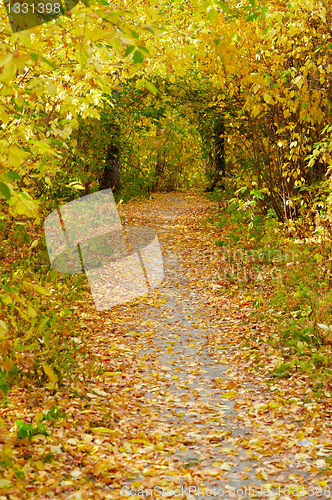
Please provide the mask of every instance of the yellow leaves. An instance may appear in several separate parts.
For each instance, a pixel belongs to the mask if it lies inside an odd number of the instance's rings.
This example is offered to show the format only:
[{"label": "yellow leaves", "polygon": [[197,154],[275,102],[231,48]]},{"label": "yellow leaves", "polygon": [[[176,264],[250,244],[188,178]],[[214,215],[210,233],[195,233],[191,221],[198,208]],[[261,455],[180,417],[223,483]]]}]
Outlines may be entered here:
[{"label": "yellow leaves", "polygon": [[268,407],[272,409],[277,408],[283,407],[282,406],[282,405],[278,403],[274,402],[270,402],[269,404],[268,402]]},{"label": "yellow leaves", "polygon": [[25,31],[18,33],[18,36],[21,42],[25,47],[30,48],[31,46],[31,40],[30,33],[28,33]]},{"label": "yellow leaves", "polygon": [[223,398],[227,398],[228,399],[233,398],[237,396],[236,392],[233,390],[231,390],[227,392],[222,395]]},{"label": "yellow leaves", "polygon": [[294,80],[293,79],[295,86],[296,84],[298,88],[301,89],[304,83],[304,79],[302,75],[297,76]]},{"label": "yellow leaves", "polygon": [[6,111],[6,108],[2,105],[0,105],[0,120],[5,124],[7,124],[9,120],[9,115]]},{"label": "yellow leaves", "polygon": [[[82,471],[78,468],[73,469],[70,473],[71,477],[75,478],[75,479],[81,476],[82,475]],[[99,463],[101,463],[100,461]]]},{"label": "yellow leaves", "polygon": [[103,472],[104,472],[108,469],[109,465],[107,462],[99,461],[98,461],[93,470],[94,474],[98,476],[99,475]]},{"label": "yellow leaves", "polygon": [[277,23],[282,24],[283,24],[283,14],[279,11],[277,11],[274,15],[274,19]]},{"label": "yellow leaves", "polygon": [[12,167],[19,167],[28,155],[28,153],[20,148],[16,146],[11,146],[9,151],[8,162]]},{"label": "yellow leaves", "polygon": [[261,403],[255,403],[257,404],[253,404],[253,407],[257,410],[265,410],[267,408],[267,404]]},{"label": "yellow leaves", "polygon": [[320,469],[321,468],[327,467],[326,466],[326,461],[323,459],[317,459],[315,462],[316,467]]},{"label": "yellow leaves", "polygon": [[38,240],[34,240],[30,246],[30,250],[31,250],[36,247],[38,246],[40,240],[36,239]]},{"label": "yellow leaves", "polygon": [[104,427],[94,427],[93,429],[92,427],[90,433],[95,434],[108,435],[114,438],[117,438],[122,436],[122,434],[118,429],[114,430]]},{"label": "yellow leaves", "polygon": [[95,60],[93,61],[93,65],[97,72],[101,74],[103,70],[102,66],[99,61]]},{"label": "yellow leaves", "polygon": [[[40,285],[36,285],[30,282],[26,281],[24,281],[23,284],[28,287],[32,289],[38,293],[42,295],[48,295],[49,292],[43,287]],[[40,240],[34,240],[38,242]]]},{"label": "yellow leaves", "polygon": [[11,372],[13,368],[13,366],[14,366],[12,361],[8,359],[9,360],[7,360],[2,364],[2,368],[7,372]]},{"label": "yellow leaves", "polygon": [[45,363],[44,362],[43,367],[44,371],[47,376],[51,382],[56,383],[58,382],[58,376],[56,375],[51,367]]},{"label": "yellow leaves", "polygon": [[113,430],[105,427],[95,427],[91,429],[91,433],[96,434],[112,434],[113,432]]},{"label": "yellow leaves", "polygon": [[4,67],[1,74],[0,75],[0,81],[4,83],[8,84],[15,78],[17,70],[17,68],[12,58],[11,58]]},{"label": "yellow leaves", "polygon": [[212,8],[208,11],[207,16],[209,20],[212,25],[216,24],[217,20],[218,22],[219,15],[218,11],[214,8]]},{"label": "yellow leaves", "polygon": [[123,374],[121,373],[123,372],[107,372],[103,373],[103,376],[106,377],[117,377]]},{"label": "yellow leaves", "polygon": [[264,93],[263,97],[265,102],[268,104],[273,104],[273,100],[271,96],[267,93]]},{"label": "yellow leaves", "polygon": [[[37,150],[37,154],[43,155],[48,153],[49,154],[54,155],[56,154],[48,142],[44,141],[34,140],[29,140]],[[59,155],[56,156],[60,157]]]},{"label": "yellow leaves", "polygon": [[115,49],[119,52],[122,52],[123,50],[123,46],[121,40],[116,36],[114,36],[110,39],[110,43],[114,49]]},{"label": "yellow leaves", "polygon": [[266,404],[264,403],[257,403],[253,404],[254,409],[259,411],[263,411],[267,409],[276,409],[282,407],[282,405],[278,403],[272,401],[272,402]]},{"label": "yellow leaves", "polygon": [[24,193],[17,193],[16,195],[12,196],[9,202],[11,206],[13,214],[24,215],[28,217],[35,218],[38,216],[38,210],[39,204],[37,200],[32,200],[28,194]]},{"label": "yellow leaves", "polygon": [[8,328],[6,324],[3,320],[0,320],[0,340],[3,340],[6,336],[8,332]]},{"label": "yellow leaves", "polygon": [[10,480],[2,478],[0,478],[0,488],[8,488],[12,486],[12,482]]},{"label": "yellow leaves", "polygon": [[84,65],[86,61],[86,55],[81,52],[77,50],[76,49],[74,56],[76,60],[80,65]]},{"label": "yellow leaves", "polygon": [[39,470],[40,470],[40,471],[45,469],[45,465],[41,460],[37,460],[35,463],[36,468]]},{"label": "yellow leaves", "polygon": [[56,95],[57,91],[57,89],[55,85],[51,82],[49,83],[48,83],[45,90],[47,91],[49,95],[54,96]]},{"label": "yellow leaves", "polygon": [[231,465],[226,462],[223,463],[219,466],[220,470],[228,471],[231,470]]},{"label": "yellow leaves", "polygon": [[25,67],[27,63],[27,56],[19,53],[18,51],[15,51],[13,55],[13,59],[12,59],[14,64],[17,68],[19,70],[23,70]]},{"label": "yellow leaves", "polygon": [[31,318],[35,318],[37,316],[37,312],[30,304],[28,307],[28,316]]},{"label": "yellow leaves", "polygon": [[251,113],[253,117],[256,117],[260,112],[261,111],[261,107],[258,105],[254,105],[251,110]]}]

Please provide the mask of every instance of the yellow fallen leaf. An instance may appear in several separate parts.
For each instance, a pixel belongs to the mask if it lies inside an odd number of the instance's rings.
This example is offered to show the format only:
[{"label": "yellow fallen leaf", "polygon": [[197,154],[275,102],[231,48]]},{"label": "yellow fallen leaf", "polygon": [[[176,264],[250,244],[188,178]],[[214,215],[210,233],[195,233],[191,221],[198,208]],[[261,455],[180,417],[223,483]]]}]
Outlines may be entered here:
[{"label": "yellow fallen leaf", "polygon": [[201,472],[204,473],[204,475],[214,476],[218,474],[218,471],[216,470],[210,469],[206,469]]},{"label": "yellow fallen leaf", "polygon": [[12,486],[12,482],[9,480],[2,478],[0,478],[0,488],[10,488],[8,487]]},{"label": "yellow fallen leaf", "polygon": [[51,382],[56,383],[58,380],[58,376],[56,375],[51,367],[45,363],[44,362],[43,367],[45,373],[48,377]]},{"label": "yellow fallen leaf", "polygon": [[262,403],[258,403],[253,405],[255,409],[259,410],[263,410],[267,408],[269,406],[266,404]]},{"label": "yellow fallen leaf", "polygon": [[95,428],[91,428],[91,433],[96,434],[112,434],[114,431],[111,429],[104,427],[93,427]]},{"label": "yellow fallen leaf", "polygon": [[94,470],[94,474],[98,475],[102,472],[106,471],[108,467],[108,464],[104,462],[100,461],[95,465]]},{"label": "yellow fallen leaf", "polygon": [[37,316],[37,312],[30,304],[28,307],[28,316],[32,318],[35,318]]},{"label": "yellow fallen leaf", "polygon": [[267,405],[271,408],[278,408],[282,406],[282,405],[278,403],[271,402]]},{"label": "yellow fallen leaf", "polygon": [[5,361],[2,365],[2,368],[7,372],[11,372],[13,368],[13,362],[10,360]]},{"label": "yellow fallen leaf", "polygon": [[106,377],[114,377],[118,376],[122,374],[122,372],[106,372],[102,375]]},{"label": "yellow fallen leaf", "polygon": [[73,469],[70,473],[71,476],[75,478],[79,477],[79,475],[80,477],[82,473],[80,469],[78,468],[74,468],[76,469]]},{"label": "yellow fallen leaf", "polygon": [[231,470],[231,466],[226,462],[224,462],[224,463],[220,465],[220,470],[224,470],[227,471]]},{"label": "yellow fallen leaf", "polygon": [[119,437],[123,434],[118,430],[112,430],[111,434],[113,438],[114,437]]},{"label": "yellow fallen leaf", "polygon": [[231,390],[227,392],[222,395],[223,398],[232,398],[237,396],[236,392],[232,390]]}]

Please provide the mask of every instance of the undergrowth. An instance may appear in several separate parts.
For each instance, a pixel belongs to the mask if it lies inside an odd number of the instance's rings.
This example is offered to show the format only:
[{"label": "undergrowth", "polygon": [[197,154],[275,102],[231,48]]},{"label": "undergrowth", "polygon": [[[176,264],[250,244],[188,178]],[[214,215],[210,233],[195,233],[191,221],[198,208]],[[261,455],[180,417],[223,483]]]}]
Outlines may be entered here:
[{"label": "undergrowth", "polygon": [[[209,198],[219,203],[219,212],[214,222],[221,233],[215,244],[220,248],[220,256],[216,272],[216,278],[222,286],[222,293],[236,296],[240,292],[252,298],[252,317],[271,326],[272,335],[267,339],[267,343],[280,361],[274,369],[266,369],[266,374],[273,378],[286,378],[298,373],[309,377],[313,395],[318,399],[332,395],[332,360],[331,355],[332,333],[332,309],[331,252],[332,248],[331,227],[327,217],[320,214],[316,221],[315,229],[310,225],[310,231],[300,238],[296,234],[296,221],[291,223],[291,228],[278,221],[273,210],[264,211],[262,201],[264,197],[260,191],[252,189],[249,199],[241,197],[241,189],[237,192],[235,197],[222,198],[221,193],[216,190]],[[247,347],[250,356],[257,351],[257,346],[266,340],[257,338],[256,334],[251,333],[244,338],[243,347]],[[301,229],[306,226],[302,217],[297,223]],[[260,363],[257,357],[257,370],[262,368]]]},{"label": "undergrowth", "polygon": [[82,333],[79,311],[81,302],[86,300],[88,285],[85,274],[61,274],[51,268],[41,226],[25,218],[21,220],[2,219],[0,226],[1,243],[0,248],[1,259],[0,304],[0,404],[7,404],[11,386],[16,385],[31,388],[46,387],[54,394],[60,386],[73,384],[78,376],[85,377],[87,369],[93,371],[94,361],[88,353],[86,341]]}]

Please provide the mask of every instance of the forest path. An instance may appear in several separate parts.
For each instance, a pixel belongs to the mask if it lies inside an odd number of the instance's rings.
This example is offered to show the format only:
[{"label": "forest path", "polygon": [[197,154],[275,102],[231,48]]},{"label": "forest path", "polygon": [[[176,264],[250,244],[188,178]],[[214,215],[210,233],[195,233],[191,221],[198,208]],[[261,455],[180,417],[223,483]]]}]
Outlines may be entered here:
[{"label": "forest path", "polygon": [[[278,380],[268,389],[261,376],[252,369],[253,360],[241,346],[244,335],[250,331],[262,334],[264,326],[254,322],[250,316],[253,301],[239,294],[232,300],[216,291],[216,267],[221,259],[214,241],[218,238],[218,229],[206,220],[217,208],[204,197],[193,193],[162,193],[153,195],[153,199],[133,201],[117,207],[125,225],[145,225],[156,229],[162,251],[165,276],[162,284],[146,295],[103,312],[96,313],[91,298],[82,304],[81,316],[87,339],[102,368],[99,375],[94,374],[77,388],[78,395],[70,401],[75,418],[77,433],[69,439],[68,448],[82,464],[67,473],[72,478],[62,484],[73,493],[60,497],[62,482],[58,488],[58,498],[83,499],[145,498],[152,495],[156,498],[190,499],[217,498],[330,498],[330,484],[319,473],[326,464],[321,455],[325,430],[315,423],[319,410],[314,404],[301,406],[302,402],[288,404],[288,381]],[[70,433],[70,428],[62,431],[62,440]]]}]

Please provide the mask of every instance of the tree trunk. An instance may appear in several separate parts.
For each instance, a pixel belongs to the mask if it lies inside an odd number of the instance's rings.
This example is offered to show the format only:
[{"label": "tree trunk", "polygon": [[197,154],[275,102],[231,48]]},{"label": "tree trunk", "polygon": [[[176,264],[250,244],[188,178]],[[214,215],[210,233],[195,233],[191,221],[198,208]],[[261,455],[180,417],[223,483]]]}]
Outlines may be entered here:
[{"label": "tree trunk", "polygon": [[121,187],[121,172],[120,153],[120,149],[116,144],[111,143],[107,149],[106,163],[100,183],[100,189],[106,189],[111,188],[113,192],[118,192]]},{"label": "tree trunk", "polygon": [[[158,147],[157,157],[156,161],[155,176],[154,181],[152,187],[152,191],[156,191],[158,189],[160,180],[162,177],[164,169],[165,163],[165,143],[164,145],[163,152],[161,148],[162,144],[160,142],[157,147]],[[160,137],[165,131],[165,129],[163,128],[157,128],[156,135],[156,137]]]},{"label": "tree trunk", "polygon": [[219,186],[224,189],[223,177],[225,177],[226,170],[225,153],[225,125],[224,120],[222,115],[217,115],[215,120],[214,127],[214,143],[215,147],[214,156],[214,176],[211,188],[210,186],[211,192],[215,187]]}]

